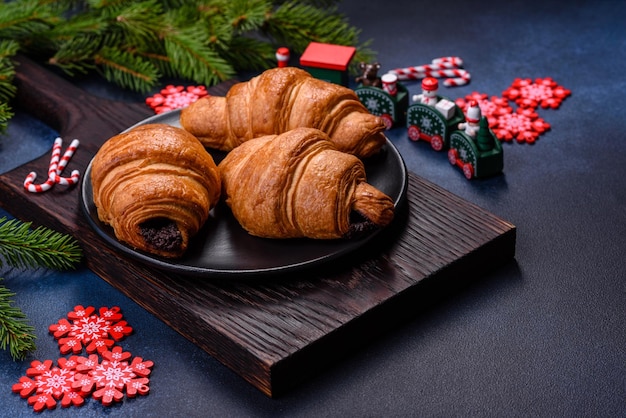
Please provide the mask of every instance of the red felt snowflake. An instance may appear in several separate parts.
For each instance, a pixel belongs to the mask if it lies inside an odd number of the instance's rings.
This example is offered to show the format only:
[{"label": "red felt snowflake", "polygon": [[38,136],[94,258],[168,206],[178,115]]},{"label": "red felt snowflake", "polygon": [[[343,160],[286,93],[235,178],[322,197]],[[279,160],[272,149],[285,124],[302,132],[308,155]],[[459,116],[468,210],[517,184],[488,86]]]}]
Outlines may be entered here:
[{"label": "red felt snowflake", "polygon": [[56,324],[50,325],[49,330],[57,340],[62,354],[72,353],[79,354],[85,346],[87,353],[102,352],[113,346],[115,342],[132,333],[132,328],[124,321],[119,307],[101,307],[97,315],[94,308],[90,306],[86,308],[79,305],[72,311],[68,313],[68,319],[61,319]]},{"label": "red felt snowflake", "polygon": [[27,370],[26,375],[21,377],[18,382],[12,386],[13,393],[19,393],[22,398],[28,398],[28,404],[32,406],[36,412],[41,412],[44,408],[52,409],[56,407],[59,399],[62,407],[77,406],[81,406],[84,402],[84,395],[75,389],[73,387],[78,361],[78,356],[72,356],[69,358],[59,358],[57,362],[58,365],[53,367],[53,360],[45,360],[44,362],[36,361],[31,362],[31,367]]},{"label": "red felt snowflake", "polygon": [[550,129],[550,125],[542,119],[531,109],[518,108],[516,112],[502,115],[497,118],[495,125],[492,129],[497,137],[502,141],[510,141],[514,138],[519,142],[534,143],[540,134]]},{"label": "red felt snowflake", "polygon": [[186,87],[180,86],[168,85],[158,93],[157,93],[150,97],[146,98],[146,103],[158,114],[188,106],[200,98],[208,95],[207,89],[203,86],[190,86]]},{"label": "red felt snowflake", "polygon": [[127,397],[131,398],[137,395],[146,395],[149,391],[149,381],[147,377],[150,373],[153,365],[153,361],[145,361],[140,357],[133,358],[131,362],[126,361],[131,358],[131,353],[123,352],[121,347],[117,346],[110,351],[101,352],[102,361],[98,363],[98,356],[94,354],[87,357],[78,358],[77,372],[71,387],[84,395],[91,394],[93,398],[101,402],[105,407],[115,402],[120,402],[123,398],[125,393]]},{"label": "red felt snowflake", "polygon": [[493,96],[489,99],[487,94],[476,92],[472,92],[463,98],[459,98],[455,102],[465,113],[471,101],[476,101],[481,110],[482,116],[486,117],[489,123],[489,127],[493,128],[496,124],[498,118],[501,116],[512,113],[513,111],[512,107],[509,105],[509,101],[505,98]]},{"label": "red felt snowflake", "polygon": [[503,92],[504,97],[515,102],[519,106],[523,108],[529,108],[536,109],[539,105],[543,108],[558,108],[563,100],[567,97],[571,95],[571,91],[559,85],[550,77],[538,78],[534,80],[528,79],[517,78],[513,81],[512,85]]}]

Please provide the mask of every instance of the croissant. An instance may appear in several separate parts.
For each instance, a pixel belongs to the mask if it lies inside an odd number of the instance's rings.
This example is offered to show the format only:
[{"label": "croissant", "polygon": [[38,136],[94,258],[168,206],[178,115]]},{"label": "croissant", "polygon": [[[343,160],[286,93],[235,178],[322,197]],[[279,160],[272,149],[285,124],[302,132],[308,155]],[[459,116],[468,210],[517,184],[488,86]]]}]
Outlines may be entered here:
[{"label": "croissant", "polygon": [[190,238],[197,233],[208,218],[210,209],[220,200],[221,184],[218,169],[212,157],[195,137],[182,129],[162,124],[147,124],[115,136],[106,141],[94,157],[91,168],[91,179],[94,201],[99,219],[103,222],[112,226],[117,239],[145,252],[168,258],[179,257],[186,251]]},{"label": "croissant", "polygon": [[252,235],[268,238],[299,238],[304,237],[318,239],[352,238],[390,223],[394,215],[394,202],[386,195],[366,182],[366,173],[362,161],[353,155],[338,151],[325,133],[313,128],[297,128],[282,134],[259,137],[247,141],[229,153],[218,166],[222,180],[223,197],[242,227]]},{"label": "croissant", "polygon": [[380,117],[372,115],[359,100],[354,91],[342,86],[314,78],[306,71],[293,67],[283,67],[268,70],[246,82],[239,83],[232,86],[225,97],[207,96],[197,101],[181,111],[180,118],[181,126],[196,136],[207,147],[227,151],[254,137],[282,133],[297,127],[308,127],[320,129],[328,135],[339,150],[364,158],[377,153],[386,141],[383,133],[385,126]]}]

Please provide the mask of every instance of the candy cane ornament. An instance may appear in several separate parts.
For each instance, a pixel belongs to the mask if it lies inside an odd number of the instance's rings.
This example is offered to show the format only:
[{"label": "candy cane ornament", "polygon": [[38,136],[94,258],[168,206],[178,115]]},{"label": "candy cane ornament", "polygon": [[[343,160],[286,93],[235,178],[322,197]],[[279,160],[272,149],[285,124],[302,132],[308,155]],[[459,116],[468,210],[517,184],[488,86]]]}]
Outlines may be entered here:
[{"label": "candy cane ornament", "polygon": [[46,182],[39,184],[33,184],[37,176],[35,172],[30,172],[27,176],[24,182],[24,188],[28,191],[32,193],[39,193],[44,192],[52,188],[52,186],[56,183],[52,180],[48,178]]},{"label": "candy cane ornament", "polygon": [[54,176],[58,167],[60,156],[60,149],[61,147],[60,138],[56,138],[54,142],[48,171],[48,178],[44,183],[38,184],[34,184],[35,179],[37,178],[37,174],[34,172],[30,172],[27,176],[24,182],[24,188],[30,192],[35,193],[40,193],[51,189],[55,182]]},{"label": "candy cane ornament", "polygon": [[[64,185],[73,185],[78,182],[79,172],[78,170],[73,170],[70,177],[61,177],[60,175],[66,166],[76,150],[79,144],[78,139],[74,139],[66,150],[63,156],[59,161],[56,169],[49,173],[49,177],[56,183]],[[62,141],[59,137],[55,141],[55,145],[58,149],[58,155],[60,155],[60,152]]]},{"label": "candy cane ornament", "polygon": [[442,57],[433,59],[432,62],[433,65],[438,65],[442,64],[444,65],[448,65],[448,64],[454,67],[462,67],[463,65],[463,60],[459,57],[451,56],[447,56],[449,57]]},{"label": "candy cane ornament", "polygon": [[34,193],[40,193],[51,189],[55,184],[59,184],[69,186],[77,184],[79,180],[80,172],[74,169],[69,177],[64,177],[60,175],[75,152],[79,144],[78,140],[74,139],[62,157],[61,152],[62,140],[59,136],[54,142],[48,172],[48,177],[46,181],[40,184],[33,184],[38,175],[34,172],[30,172],[25,179],[24,184],[24,188],[28,191]]},{"label": "candy cane ornament", "polygon": [[70,177],[64,177],[58,176],[54,179],[56,184],[60,184],[66,186],[71,186],[77,184],[79,180],[80,174],[81,173],[77,170],[73,170],[71,173]]},{"label": "candy cane ornament", "polygon": [[471,76],[468,71],[460,68],[463,64],[462,58],[457,57],[443,57],[433,59],[430,64],[393,69],[389,72],[397,75],[399,80],[416,80],[428,77],[445,78],[443,84],[448,87],[455,86],[460,86],[469,83]]}]

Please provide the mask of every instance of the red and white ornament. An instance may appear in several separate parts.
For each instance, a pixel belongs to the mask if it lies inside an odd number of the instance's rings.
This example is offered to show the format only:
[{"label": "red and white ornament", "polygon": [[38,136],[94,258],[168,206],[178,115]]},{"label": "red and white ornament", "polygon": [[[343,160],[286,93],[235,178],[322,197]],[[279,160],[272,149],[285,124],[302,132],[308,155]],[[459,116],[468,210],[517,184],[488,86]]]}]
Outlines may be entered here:
[{"label": "red and white ornament", "polygon": [[88,353],[103,352],[128,335],[132,334],[132,328],[124,321],[118,307],[102,307],[96,315],[94,307],[85,307],[78,305],[68,315],[69,321],[64,318],[59,320],[56,324],[50,325],[49,330],[57,340],[62,354],[72,353],[79,354],[84,347]]},{"label": "red and white ornament", "polygon": [[31,193],[40,193],[51,189],[55,184],[59,184],[67,186],[71,186],[78,183],[80,174],[78,170],[72,170],[70,177],[64,177],[60,175],[75,152],[79,144],[78,140],[74,139],[61,158],[62,139],[58,136],[53,143],[52,153],[48,169],[48,177],[46,181],[40,184],[33,183],[37,177],[36,172],[30,172],[26,177],[24,181],[24,188]]},{"label": "red and white ornament", "polygon": [[109,351],[101,352],[102,359],[101,363],[95,354],[88,358],[80,357],[78,361],[77,372],[71,388],[83,394],[91,394],[93,398],[108,406],[123,399],[125,393],[128,398],[133,398],[138,395],[147,395],[149,391],[149,381],[147,377],[151,372],[153,361],[144,360],[140,357],[136,357],[129,361],[132,356],[130,352],[125,352],[118,346]]},{"label": "red and white ornament", "polygon": [[279,68],[283,68],[288,66],[289,61],[290,57],[290,50],[286,47],[281,47],[276,50],[275,56],[277,61],[277,65]]},{"label": "red and white ornament", "polygon": [[76,368],[78,364],[78,356],[72,356],[68,358],[58,358],[57,365],[53,365],[53,360],[46,360],[42,362],[37,360],[31,362],[31,367],[27,370],[26,375],[21,377],[18,382],[12,386],[12,391],[19,394],[22,398],[28,398],[28,404],[32,406],[35,412],[40,412],[46,409],[55,409],[59,400],[62,407],[77,406],[82,406],[86,395],[77,391],[72,387],[75,382]]},{"label": "red and white ornament", "polygon": [[193,103],[199,99],[208,95],[208,92],[204,86],[189,86],[185,87],[180,85],[167,85],[165,88],[161,89],[159,93],[154,94],[153,96],[146,98],[146,104],[152,108],[156,114],[160,114],[185,107]]}]

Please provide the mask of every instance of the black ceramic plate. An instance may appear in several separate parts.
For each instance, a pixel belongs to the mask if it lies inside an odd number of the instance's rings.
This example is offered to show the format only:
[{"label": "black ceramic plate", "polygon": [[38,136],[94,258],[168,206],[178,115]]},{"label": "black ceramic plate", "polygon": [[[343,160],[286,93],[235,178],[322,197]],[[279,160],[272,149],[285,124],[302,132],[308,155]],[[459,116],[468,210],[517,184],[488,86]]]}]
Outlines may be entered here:
[{"label": "black ceramic plate", "polygon": [[[319,265],[356,250],[373,238],[376,232],[356,240],[323,240],[297,239],[281,240],[260,238],[249,235],[238,223],[226,205],[222,202],[211,211],[210,217],[201,231],[193,238],[185,255],[181,258],[173,260],[162,258],[133,249],[116,239],[112,228],[99,220],[93,200],[93,192],[90,180],[91,162],[84,174],[81,190],[81,204],[90,224],[101,237],[116,249],[140,261],[155,267],[178,273],[208,277],[236,277],[262,275],[301,269]],[[365,162],[368,182],[392,198],[397,206],[405,199],[408,178],[405,165],[397,149],[388,139],[382,153]],[[147,118],[135,126],[150,123],[163,123],[179,127],[179,110]],[[217,163],[223,158],[224,153],[212,153]]]}]

